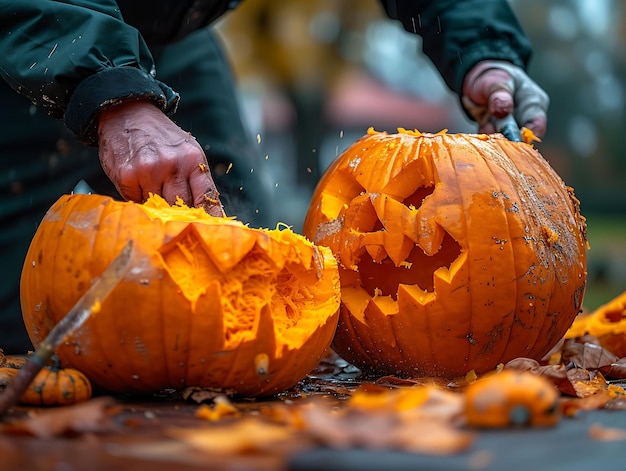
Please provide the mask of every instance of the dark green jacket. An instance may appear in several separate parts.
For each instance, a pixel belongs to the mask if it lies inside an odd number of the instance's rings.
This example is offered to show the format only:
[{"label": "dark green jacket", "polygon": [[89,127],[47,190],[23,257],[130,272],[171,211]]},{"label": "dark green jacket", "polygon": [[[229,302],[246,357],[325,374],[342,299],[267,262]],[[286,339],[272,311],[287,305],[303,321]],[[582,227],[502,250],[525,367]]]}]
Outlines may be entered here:
[{"label": "dark green jacket", "polygon": [[[13,89],[29,98],[31,102],[55,118],[61,119],[86,144],[97,144],[95,117],[98,109],[126,100],[141,98],[150,99],[166,113],[175,111],[178,95],[170,87],[157,79],[152,54],[159,47],[211,22],[239,2],[235,0],[97,0],[0,0],[0,74]],[[464,75],[476,62],[486,59],[506,60],[524,67],[530,55],[530,44],[505,0],[436,0],[426,1],[380,0],[388,15],[401,21],[406,30],[422,35],[424,51],[434,63],[451,89],[460,94]]]}]

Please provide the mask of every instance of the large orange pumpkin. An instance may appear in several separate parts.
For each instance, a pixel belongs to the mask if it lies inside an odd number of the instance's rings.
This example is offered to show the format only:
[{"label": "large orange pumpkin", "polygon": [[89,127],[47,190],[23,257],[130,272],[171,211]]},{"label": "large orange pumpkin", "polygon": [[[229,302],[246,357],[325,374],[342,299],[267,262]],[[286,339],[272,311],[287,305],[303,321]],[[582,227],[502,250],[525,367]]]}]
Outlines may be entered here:
[{"label": "large orange pumpkin", "polygon": [[304,222],[304,234],[317,244],[330,247],[340,263],[342,306],[333,348],[348,361],[364,369],[384,374],[458,376],[471,371],[484,372],[518,356],[540,358],[563,336],[580,309],[586,282],[586,226],[573,193],[531,144],[510,142],[500,135],[432,134],[401,130],[396,135],[372,131],[348,148],[326,171],[316,189]]},{"label": "large orange pumpkin", "polygon": [[101,195],[67,195],[61,197],[48,212],[38,229],[26,257],[21,280],[21,300],[25,325],[36,347],[131,238],[134,242],[131,265],[123,278],[88,321],[57,350],[63,366],[70,366],[83,372],[99,387],[116,392],[153,392],[161,389],[191,386],[227,389],[246,396],[269,395],[294,385],[313,368],[331,342],[337,323],[339,303],[339,279],[336,261],[328,248],[316,246],[289,229],[253,229],[235,220],[208,216],[203,210],[180,205],[171,207],[161,198],[154,196],[144,204],[117,201]]}]

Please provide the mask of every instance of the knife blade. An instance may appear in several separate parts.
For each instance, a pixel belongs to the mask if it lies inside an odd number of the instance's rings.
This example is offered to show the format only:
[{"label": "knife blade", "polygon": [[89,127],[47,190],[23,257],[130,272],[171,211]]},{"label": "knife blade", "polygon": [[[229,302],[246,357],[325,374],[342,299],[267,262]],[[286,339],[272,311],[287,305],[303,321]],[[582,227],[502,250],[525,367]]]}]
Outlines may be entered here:
[{"label": "knife blade", "polygon": [[520,129],[515,119],[511,113],[503,118],[498,118],[492,117],[492,121],[495,127],[496,131],[502,134],[509,140],[513,142],[522,142],[522,139]]},{"label": "knife blade", "polygon": [[121,251],[108,266],[101,275],[97,277],[90,287],[63,318],[48,334],[22,368],[0,397],[0,418],[11,407],[17,403],[36,375],[47,363],[53,355],[56,349],[67,337],[81,326],[90,317],[94,310],[110,293],[123,277],[129,265],[132,253],[133,240],[129,240]]}]

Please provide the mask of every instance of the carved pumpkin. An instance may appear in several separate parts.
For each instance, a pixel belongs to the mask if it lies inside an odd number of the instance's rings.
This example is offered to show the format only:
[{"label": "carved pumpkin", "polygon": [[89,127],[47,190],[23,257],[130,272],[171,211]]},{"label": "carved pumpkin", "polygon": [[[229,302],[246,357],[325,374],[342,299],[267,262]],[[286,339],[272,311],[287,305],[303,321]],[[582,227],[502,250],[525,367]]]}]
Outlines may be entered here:
[{"label": "carved pumpkin", "polygon": [[586,281],[586,235],[584,218],[579,214],[579,201],[531,144],[510,142],[500,135],[425,134],[403,130],[396,134],[379,133],[371,130],[334,161],[319,181],[306,216],[303,231],[314,243],[330,247],[340,263],[342,305],[333,347],[348,361],[368,371],[381,374],[461,376],[473,369],[480,374],[518,356],[540,358],[560,340],[580,309]]},{"label": "carved pumpkin", "polygon": [[[58,364],[42,367],[19,400],[21,404],[33,405],[57,406],[74,404],[91,398],[92,388],[90,381],[82,372],[71,368],[60,368]],[[26,357],[20,356],[8,356],[5,363],[0,368],[0,392],[4,390],[15,378],[26,361]]]},{"label": "carved pumpkin", "polygon": [[131,265],[122,280],[101,304],[97,312],[56,351],[63,365],[81,369],[97,386],[113,392],[154,392],[162,389],[192,386],[231,390],[245,396],[268,395],[292,386],[314,367],[330,343],[336,327],[339,303],[339,281],[336,261],[329,249],[316,246],[287,228],[280,230],[254,229],[232,219],[210,217],[200,209],[180,205],[170,207],[162,198],[153,196],[144,204],[117,201],[101,195],[67,195],[61,197],[48,212],[38,229],[27,254],[21,279],[21,298],[24,320],[32,342],[38,345],[118,253],[129,239],[134,239]]}]

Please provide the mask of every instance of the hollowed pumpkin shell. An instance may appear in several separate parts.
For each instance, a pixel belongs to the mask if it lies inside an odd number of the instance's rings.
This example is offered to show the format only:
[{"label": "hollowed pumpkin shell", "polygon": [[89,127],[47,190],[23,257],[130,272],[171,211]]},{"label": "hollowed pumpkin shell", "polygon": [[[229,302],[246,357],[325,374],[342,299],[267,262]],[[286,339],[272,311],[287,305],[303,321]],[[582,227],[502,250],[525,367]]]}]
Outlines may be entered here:
[{"label": "hollowed pumpkin shell", "polygon": [[39,344],[131,238],[134,242],[131,265],[124,277],[92,316],[57,352],[63,366],[77,368],[88,376],[95,385],[113,392],[152,392],[167,388],[193,386],[231,390],[245,396],[268,395],[288,388],[303,378],[316,364],[330,343],[336,328],[339,304],[339,281],[336,261],[328,248],[316,246],[287,228],[271,230],[250,228],[235,220],[208,216],[204,211],[182,205],[170,207],[163,199],[154,196],[144,204],[117,201],[101,195],[67,195],[61,197],[48,212],[38,229],[27,254],[21,280],[21,300],[25,324],[35,346]]},{"label": "hollowed pumpkin shell", "polygon": [[572,325],[565,335],[565,338],[572,338],[581,337],[587,334],[597,337],[601,345],[620,358],[626,357],[626,290],[613,299],[597,308],[591,312],[577,317]]},{"label": "hollowed pumpkin shell", "polygon": [[428,134],[401,130],[396,134],[379,133],[372,130],[331,163],[315,190],[304,224],[303,233],[317,244],[330,247],[340,263],[342,303],[338,327],[333,346],[340,355],[363,369],[383,374],[461,376],[472,370],[485,373],[499,364],[520,356],[540,358],[563,336],[580,309],[586,281],[586,229],[577,198],[531,144],[510,142],[500,135]]}]

